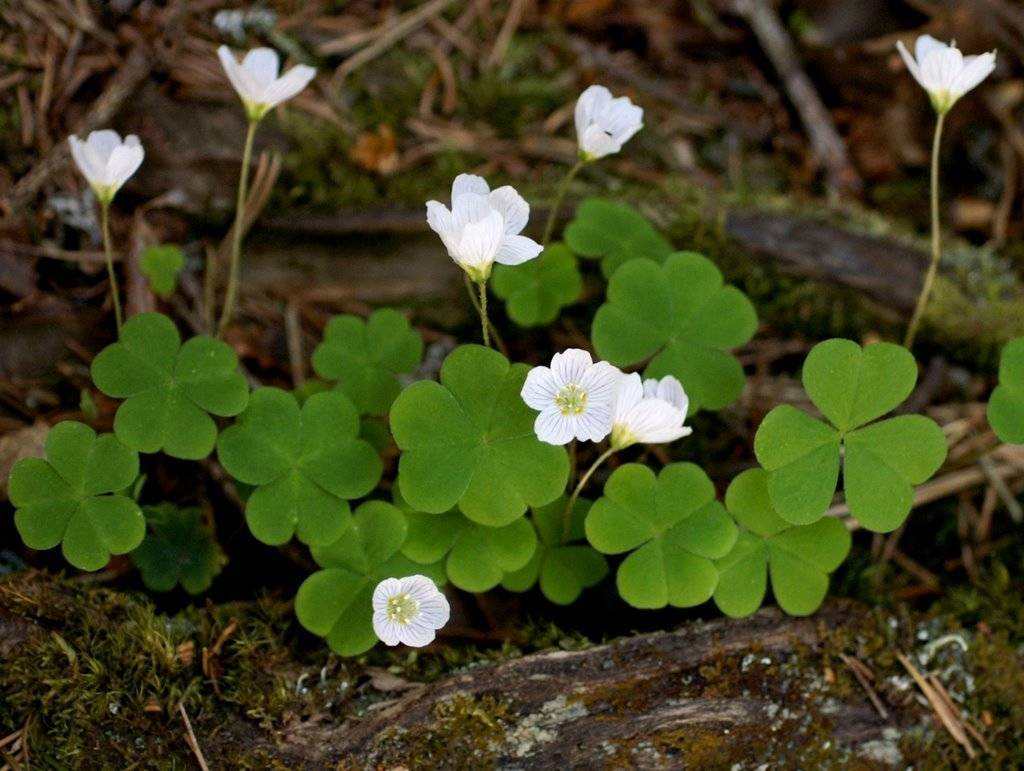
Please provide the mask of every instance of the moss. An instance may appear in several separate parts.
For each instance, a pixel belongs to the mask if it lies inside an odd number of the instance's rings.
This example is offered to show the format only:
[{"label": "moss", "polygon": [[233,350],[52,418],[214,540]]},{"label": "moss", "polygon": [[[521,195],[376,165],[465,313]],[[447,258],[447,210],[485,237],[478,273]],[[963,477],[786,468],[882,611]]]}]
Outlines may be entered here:
[{"label": "moss", "polygon": [[398,729],[385,732],[376,739],[364,764],[370,767],[391,767],[397,764],[412,769],[483,769],[495,767],[499,748],[505,739],[506,733],[516,716],[508,703],[490,696],[476,698],[460,695],[435,704],[431,721],[407,731]]}]

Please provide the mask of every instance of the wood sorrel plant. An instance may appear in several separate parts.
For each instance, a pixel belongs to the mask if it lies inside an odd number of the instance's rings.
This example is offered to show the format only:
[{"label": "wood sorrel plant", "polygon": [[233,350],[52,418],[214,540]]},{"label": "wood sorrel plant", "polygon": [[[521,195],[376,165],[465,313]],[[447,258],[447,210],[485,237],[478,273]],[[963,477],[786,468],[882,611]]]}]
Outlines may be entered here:
[{"label": "wood sorrel plant", "polygon": [[[754,613],[771,587],[776,602],[792,615],[814,613],[851,545],[849,529],[832,509],[840,485],[850,520],[879,533],[900,527],[912,508],[913,488],[936,472],[947,454],[943,431],[924,415],[887,416],[912,392],[918,364],[904,346],[828,339],[814,347],[803,364],[803,385],[821,417],[785,404],[769,412],[752,443],[757,462],[726,485],[690,463],[621,463],[599,490],[598,468],[629,448],[685,440],[692,411],[725,409],[744,391],[745,373],[733,350],[753,337],[758,321],[750,300],[703,255],[675,249],[641,214],[617,201],[593,198],[581,203],[561,242],[542,247],[524,234],[530,207],[516,191],[463,173],[453,183],[451,208],[429,201],[426,220],[465,274],[485,345],[463,344],[447,355],[438,378],[408,382],[421,363],[424,343],[403,314],[391,309],[331,319],[312,360],[326,390],[311,394],[264,387],[251,391],[231,346],[205,335],[182,339],[173,320],[156,312],[139,315],[118,326],[120,336],[92,362],[93,383],[119,404],[111,435],[70,420],[56,425],[47,437],[45,458],[24,458],[10,472],[10,490],[18,532],[31,549],[61,547],[68,562],[83,570],[100,570],[112,555],[130,553],[149,589],[205,592],[225,562],[211,522],[194,508],[148,499],[138,453],[201,461],[212,453],[235,481],[251,536],[269,545],[303,542],[319,568],[302,583],[294,603],[299,622],[343,655],[359,655],[377,642],[425,646],[449,617],[443,584],[473,592],[539,589],[552,603],[565,605],[613,572],[620,597],[638,608],[697,605],[711,599],[731,617]],[[555,353],[548,366],[529,367],[488,346],[497,330],[486,314],[488,278],[516,324],[549,324],[581,295],[580,259],[598,261],[606,289],[591,326],[593,353],[580,348]],[[277,54],[258,48],[240,64],[223,48],[219,56],[250,117],[222,328],[235,302],[246,183],[255,126],[275,105],[302,90],[314,73],[298,66],[279,79]],[[640,127],[640,109],[596,86],[581,95],[576,114],[581,164],[617,151]],[[988,58],[960,61],[958,52],[925,40],[911,69],[930,92],[940,116],[990,69]],[[102,132],[74,145],[75,157],[105,207],[143,158],[138,142]],[[1008,344],[988,413],[993,429],[1007,441],[1024,442],[1024,342]],[[172,247],[143,258],[156,292],[172,293],[183,259]],[[911,340],[931,281],[929,277],[907,339]],[[949,61],[964,65],[958,76],[947,78]],[[381,460],[398,452],[397,473]]]}]

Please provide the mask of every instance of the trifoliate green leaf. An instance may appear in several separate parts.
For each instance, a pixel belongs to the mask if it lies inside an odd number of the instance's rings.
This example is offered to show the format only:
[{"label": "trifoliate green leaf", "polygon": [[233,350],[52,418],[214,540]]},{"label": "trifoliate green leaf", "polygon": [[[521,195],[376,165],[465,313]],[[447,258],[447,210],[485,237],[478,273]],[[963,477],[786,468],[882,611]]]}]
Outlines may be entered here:
[{"label": "trifoliate green leaf", "polygon": [[531,588],[539,579],[541,591],[551,602],[562,605],[572,604],[584,589],[597,584],[607,575],[608,567],[605,557],[585,543],[576,543],[584,538],[584,522],[592,504],[588,501],[577,500],[571,516],[568,537],[565,532],[564,516],[568,500],[564,496],[549,504],[533,509],[531,518],[539,537],[538,546],[531,561],[520,570],[507,574],[502,581],[502,586],[510,591],[523,592]]},{"label": "trifoliate green leaf", "polygon": [[372,597],[374,588],[383,578],[422,574],[431,578],[440,586],[445,579],[436,566],[420,566],[397,552],[406,537],[407,527],[404,514],[393,505],[382,501],[368,501],[359,506],[336,541],[330,544],[312,548],[313,557],[323,569],[309,576],[299,588],[295,601],[296,616],[306,629],[325,638],[333,651],[344,656],[358,655],[373,647],[377,640],[372,624]]},{"label": "trifoliate green leaf", "polygon": [[554,321],[561,309],[579,299],[583,286],[576,258],[564,244],[556,243],[546,247],[539,257],[516,266],[495,265],[491,276],[491,285],[495,294],[506,302],[506,309],[510,318],[521,326],[547,325]]},{"label": "trifoliate green leaf", "polygon": [[314,369],[320,377],[337,382],[337,388],[347,395],[363,414],[386,414],[401,389],[397,374],[414,372],[422,359],[423,347],[422,340],[402,314],[389,308],[375,310],[366,320],[352,315],[334,316],[326,326],[324,340],[314,351],[312,361]]},{"label": "trifoliate green leaf", "polygon": [[197,595],[206,591],[227,561],[210,527],[203,523],[199,508],[180,508],[169,502],[158,505],[143,507],[148,529],[144,542],[131,553],[132,560],[140,570],[143,582],[149,590],[168,592],[179,584],[190,594]]},{"label": "trifoliate green leaf", "polygon": [[729,553],[737,539],[737,528],[721,504],[716,500],[714,486],[702,469],[692,463],[677,463],[664,467],[658,476],[648,467],[638,464],[626,464],[615,470],[605,486],[604,495],[593,504],[585,523],[586,537],[597,550],[606,554],[630,553],[618,568],[617,585],[622,598],[637,608],[688,607],[702,603],[711,597],[717,585],[719,575],[714,562]]},{"label": "trifoliate green leaf", "polygon": [[457,505],[466,516],[484,525],[501,526],[517,520],[529,506],[541,506],[553,500],[563,492],[568,478],[568,461],[565,449],[540,442],[533,431],[536,415],[519,396],[529,368],[522,364],[511,365],[500,353],[477,345],[464,345],[452,351],[441,368],[441,382],[419,381],[406,388],[395,401],[391,413],[391,431],[400,450],[399,479],[404,497],[415,510],[442,514]]},{"label": "trifoliate green leaf", "polygon": [[641,214],[629,206],[608,199],[591,198],[582,202],[576,211],[574,219],[567,226],[564,237],[567,245],[577,254],[584,257],[601,259],[601,270],[606,278],[610,278],[622,264],[637,258],[662,263],[672,251],[672,245],[657,232],[653,225]]},{"label": "trifoliate green leaf", "polygon": [[25,544],[32,549],[49,549],[61,544],[64,556],[73,566],[94,572],[106,565],[112,555],[124,554],[137,547],[145,535],[145,522],[142,512],[133,500],[119,492],[130,486],[138,475],[138,454],[123,446],[112,434],[97,435],[92,429],[82,423],[67,421],[55,425],[48,433],[45,444],[46,458],[24,458],[14,465],[9,476],[9,497],[15,509],[15,525]]},{"label": "trifoliate green leaf", "polygon": [[774,409],[764,418],[755,438],[755,454],[768,474],[768,489],[773,506],[788,523],[807,525],[820,519],[829,507],[836,489],[842,456],[845,496],[850,512],[865,528],[878,532],[888,532],[900,526],[911,509],[914,485],[924,482],[940,467],[946,456],[946,443],[942,430],[925,416],[905,415],[871,423],[899,405],[911,393],[918,373],[912,355],[900,346],[880,342],[862,348],[850,340],[834,339],[817,344],[807,357],[803,368],[803,382],[812,401],[830,421],[830,425],[786,404]]},{"label": "trifoliate green leaf", "polygon": [[348,499],[361,497],[374,489],[382,474],[382,463],[374,449],[358,436],[360,425],[356,409],[344,394],[334,391],[313,395],[300,407],[293,395],[276,388],[262,388],[253,393],[248,407],[235,424],[224,431],[217,443],[219,461],[232,476],[244,483],[258,486],[246,503],[246,520],[254,536],[262,542],[273,545],[285,543],[295,534],[306,544],[319,545],[334,542],[349,524],[350,514]]},{"label": "trifoliate green leaf", "polygon": [[174,322],[160,313],[144,313],[129,319],[121,331],[119,341],[105,348],[92,362],[92,377],[98,388],[109,396],[125,400],[116,413],[114,431],[120,441],[131,449],[149,453],[160,451],[177,458],[199,459],[208,455],[216,442],[217,428],[209,414],[226,417],[238,415],[247,405],[249,391],[245,379],[237,370],[237,356],[229,346],[208,336],[193,337],[182,344]]},{"label": "trifoliate green leaf", "polygon": [[849,531],[838,519],[827,517],[809,525],[795,526],[782,519],[772,506],[768,491],[768,474],[762,469],[749,469],[733,480],[726,493],[726,507],[742,528],[736,543],[728,555],[717,561],[720,578],[713,597],[719,608],[730,617],[748,616],[760,607],[766,592],[766,577],[770,574],[774,596],[781,608],[791,615],[809,615],[819,607],[827,592],[830,574],[847,556],[851,543]]},{"label": "trifoliate green leaf", "polygon": [[157,294],[165,297],[171,295],[175,291],[178,275],[184,266],[185,258],[180,248],[173,245],[148,246],[140,256],[140,270],[148,279],[152,290]]},{"label": "trifoliate green leaf", "polygon": [[1002,353],[999,374],[999,383],[992,393],[987,410],[988,421],[999,438],[1006,442],[1014,444],[1024,444],[1024,338],[1017,338],[1006,345]]},{"label": "trifoliate green leaf", "polygon": [[720,409],[737,400],[746,381],[741,365],[727,350],[750,341],[757,327],[756,313],[748,298],[736,287],[724,285],[722,275],[711,262],[699,254],[681,252],[670,255],[662,266],[647,260],[634,260],[623,266],[608,282],[607,302],[598,309],[593,322],[592,335],[594,346],[599,356],[620,367],[638,364],[653,356],[644,373],[645,377],[660,378],[671,374],[680,380],[690,400],[690,409]]}]

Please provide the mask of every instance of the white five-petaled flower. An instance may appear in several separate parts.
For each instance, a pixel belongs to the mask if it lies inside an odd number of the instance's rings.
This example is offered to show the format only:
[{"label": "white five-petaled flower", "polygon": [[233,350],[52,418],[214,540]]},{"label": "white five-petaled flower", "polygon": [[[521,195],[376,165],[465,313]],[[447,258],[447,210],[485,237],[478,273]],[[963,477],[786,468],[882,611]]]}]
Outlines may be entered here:
[{"label": "white five-petaled flower", "polygon": [[421,574],[400,578],[388,578],[380,582],[374,590],[372,601],[373,611],[372,623],[377,637],[389,646],[394,646],[400,643],[414,647],[423,647],[434,640],[436,631],[449,621],[450,607],[444,595],[430,578]]},{"label": "white five-petaled flower", "polygon": [[633,104],[628,97],[613,98],[611,93],[605,86],[591,85],[580,95],[575,108],[575,124],[580,155],[583,159],[589,161],[619,152],[624,144],[642,128],[643,109]]},{"label": "white five-petaled flower", "polygon": [[911,55],[901,40],[897,42],[897,48],[911,74],[928,93],[934,108],[940,114],[947,112],[959,98],[978,85],[995,69],[996,51],[966,57],[957,49],[955,42],[948,45],[928,35],[918,37],[915,46],[915,56]]},{"label": "white five-petaled flower", "polygon": [[621,449],[637,443],[656,444],[672,442],[692,433],[692,429],[684,425],[689,406],[689,400],[680,382],[674,376],[666,376],[660,380],[650,379],[642,382],[639,373],[623,374],[618,383],[613,409],[613,423],[611,433],[611,444],[616,449]]},{"label": "white five-petaled flower", "polygon": [[529,372],[520,394],[527,405],[540,412],[535,421],[534,430],[539,440],[554,445],[563,445],[574,439],[599,442],[610,433],[612,422],[612,406],[617,382],[622,373],[608,362],[594,362],[588,352],[580,349],[568,349],[554,355],[550,367],[538,366]]},{"label": "white five-petaled flower", "polygon": [[119,189],[138,169],[144,158],[144,150],[137,135],[128,135],[123,140],[117,132],[112,130],[92,131],[84,142],[78,137],[73,135],[68,138],[74,161],[93,189],[101,203],[108,205]]},{"label": "white five-petaled flower", "polygon": [[460,173],[453,182],[451,194],[451,210],[438,201],[427,201],[427,223],[440,236],[451,258],[477,282],[486,281],[495,262],[510,265],[517,265],[537,257],[542,250],[541,245],[521,234],[529,219],[529,205],[512,186],[504,186],[491,191],[483,177]]},{"label": "white five-petaled flower", "polygon": [[315,69],[306,65],[296,65],[279,78],[280,61],[277,52],[269,48],[257,48],[249,51],[240,64],[228,47],[223,45],[218,48],[218,55],[229,80],[241,99],[250,120],[258,121],[279,104],[293,97],[303,90],[316,75]]}]

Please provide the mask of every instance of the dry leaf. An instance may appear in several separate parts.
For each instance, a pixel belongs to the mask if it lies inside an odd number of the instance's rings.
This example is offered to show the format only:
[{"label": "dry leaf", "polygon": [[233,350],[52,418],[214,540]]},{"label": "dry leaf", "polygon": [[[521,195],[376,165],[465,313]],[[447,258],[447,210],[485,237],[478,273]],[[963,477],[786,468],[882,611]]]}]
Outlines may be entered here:
[{"label": "dry leaf", "polygon": [[359,136],[350,152],[350,157],[352,161],[365,170],[386,176],[392,173],[397,169],[399,162],[396,137],[390,126],[383,124],[378,127],[377,132],[364,132]]}]

